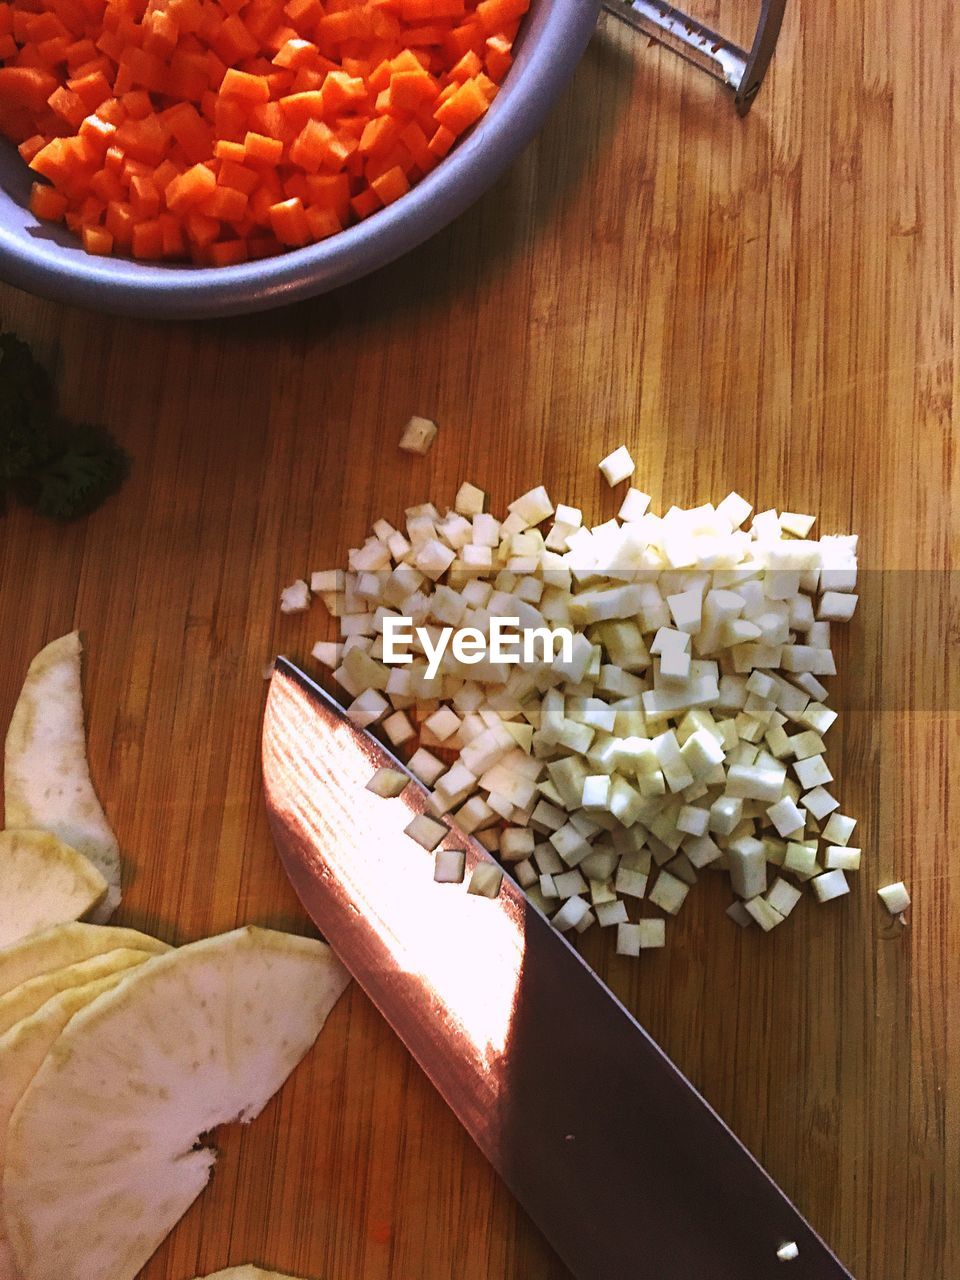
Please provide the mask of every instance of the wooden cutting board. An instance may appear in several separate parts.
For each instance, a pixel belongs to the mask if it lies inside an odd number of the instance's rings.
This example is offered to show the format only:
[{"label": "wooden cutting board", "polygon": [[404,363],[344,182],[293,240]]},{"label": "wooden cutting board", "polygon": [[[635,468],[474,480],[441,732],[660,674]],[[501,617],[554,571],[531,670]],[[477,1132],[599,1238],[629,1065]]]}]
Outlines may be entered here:
[{"label": "wooden cutting board", "polygon": [[[535,483],[605,519],[618,505],[595,471],[598,458],[625,440],[657,508],[718,499],[734,486],[756,504],[819,513],[821,531],[861,533],[864,604],[840,649],[844,716],[830,735],[845,810],[859,816],[865,866],[849,898],[821,909],[809,900],[770,938],[731,925],[722,880],[705,875],[659,953],[617,959],[606,936],[586,941],[591,960],[862,1280],[955,1280],[959,1275],[960,937],[956,875],[958,699],[956,556],[960,517],[954,419],[956,396],[957,149],[949,127],[957,44],[949,0],[847,4],[791,6],[773,76],[749,119],[741,122],[713,84],[607,21],[538,143],[469,215],[406,260],[353,288],[280,313],[214,324],[158,325],[88,315],[2,290],[3,317],[55,369],[68,412],[109,423],[136,459],[125,490],[90,519],[62,529],[15,509],[0,520],[0,723],[5,724],[29,659],[42,644],[76,625],[84,631],[91,768],[125,852],[124,920],[178,943],[245,922],[308,929],[271,848],[257,776],[264,665],[278,649],[301,659],[330,630],[320,611],[281,620],[278,589],[311,569],[334,565],[380,515],[393,520],[413,501],[449,501],[464,477],[488,490],[495,508]],[[361,993],[353,989],[336,1008],[314,1052],[253,1127],[218,1135],[222,1154],[211,1186],[145,1270],[146,1280],[179,1280],[249,1259],[317,1280],[556,1280],[565,1272]],[[440,440],[424,461],[398,454],[398,431],[414,411],[439,420]],[[915,896],[907,931],[896,927],[877,902],[876,887],[903,876]],[[729,30],[750,19],[731,8],[708,14]]]}]

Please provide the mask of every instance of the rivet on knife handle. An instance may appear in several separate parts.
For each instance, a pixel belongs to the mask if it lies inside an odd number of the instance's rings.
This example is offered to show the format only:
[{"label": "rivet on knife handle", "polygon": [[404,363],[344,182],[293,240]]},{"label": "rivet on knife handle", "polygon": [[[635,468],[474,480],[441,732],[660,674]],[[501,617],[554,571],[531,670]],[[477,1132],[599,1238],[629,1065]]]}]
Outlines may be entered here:
[{"label": "rivet on knife handle", "polygon": [[759,20],[750,50],[745,50],[680,10],[660,0],[602,0],[604,8],[733,89],[737,112],[743,116],[748,112],[763,80],[775,50],[787,0],[762,0]]}]

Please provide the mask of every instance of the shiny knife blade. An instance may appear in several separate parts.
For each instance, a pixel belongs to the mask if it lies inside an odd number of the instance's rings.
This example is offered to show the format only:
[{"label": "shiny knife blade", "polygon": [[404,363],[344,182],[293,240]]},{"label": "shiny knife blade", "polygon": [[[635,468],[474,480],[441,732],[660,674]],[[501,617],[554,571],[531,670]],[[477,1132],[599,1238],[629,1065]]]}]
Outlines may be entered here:
[{"label": "shiny knife blade", "polygon": [[[412,778],[400,797],[384,800],[364,788],[380,766],[404,769],[383,746],[351,724],[338,704],[292,663],[280,658],[272,678],[265,714],[262,753],[265,794],[273,835],[291,881],[313,920],[575,1276],[590,1280],[853,1280],[847,1271],[722,1120],[508,876],[495,900],[466,892],[475,865],[493,860],[479,844],[452,826],[441,846],[466,853],[466,878],[461,885],[433,881],[434,858],[403,831],[414,816],[428,811],[426,790]],[[794,1241],[799,1255],[785,1268],[776,1251]]]}]

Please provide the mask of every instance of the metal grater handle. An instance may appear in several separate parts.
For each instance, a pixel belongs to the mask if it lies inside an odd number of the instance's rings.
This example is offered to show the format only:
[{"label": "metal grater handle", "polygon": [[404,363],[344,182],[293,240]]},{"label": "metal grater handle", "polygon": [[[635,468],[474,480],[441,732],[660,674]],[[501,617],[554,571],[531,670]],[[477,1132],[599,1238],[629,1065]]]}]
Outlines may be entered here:
[{"label": "metal grater handle", "polygon": [[763,0],[754,39],[750,50],[746,51],[683,12],[660,0],[602,0],[603,7],[629,25],[657,41],[734,90],[737,113],[744,115],[748,112],[763,80],[775,50],[787,0]]}]

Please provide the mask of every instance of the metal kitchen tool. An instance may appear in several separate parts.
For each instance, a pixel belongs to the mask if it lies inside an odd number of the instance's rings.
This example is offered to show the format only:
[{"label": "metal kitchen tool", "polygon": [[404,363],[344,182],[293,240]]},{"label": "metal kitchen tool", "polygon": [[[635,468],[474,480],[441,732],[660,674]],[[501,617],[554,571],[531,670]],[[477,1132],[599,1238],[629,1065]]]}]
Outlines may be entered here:
[{"label": "metal kitchen tool", "polygon": [[[379,766],[403,769],[384,747],[349,722],[340,706],[294,665],[281,657],[272,678],[264,719],[262,757],[265,794],[273,834],[287,873],[309,914],[578,1280],[851,1280],[850,1275],[730,1130],[571,947],[506,875],[495,900],[467,893],[473,868],[493,860],[479,844],[452,827],[440,846],[466,852],[466,879],[461,885],[433,881],[434,857],[403,831],[414,816],[429,811],[426,791],[412,778],[400,797],[384,800],[364,788]],[[786,1242],[796,1242],[800,1253],[787,1265],[775,1256]]]},{"label": "metal kitchen tool", "polygon": [[787,0],[761,0],[761,8],[755,35],[749,51],[743,49],[690,16],[661,0],[602,0],[603,8],[672,50],[732,89],[738,114],[744,115],[748,112],[764,78],[776,46]]}]

